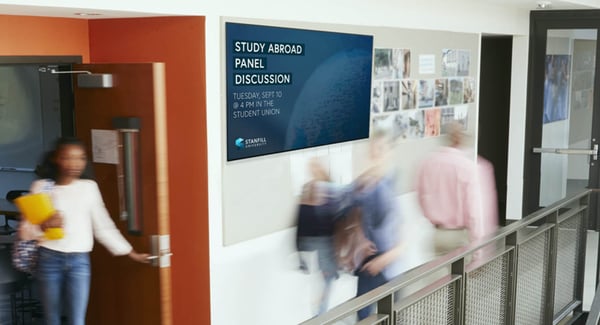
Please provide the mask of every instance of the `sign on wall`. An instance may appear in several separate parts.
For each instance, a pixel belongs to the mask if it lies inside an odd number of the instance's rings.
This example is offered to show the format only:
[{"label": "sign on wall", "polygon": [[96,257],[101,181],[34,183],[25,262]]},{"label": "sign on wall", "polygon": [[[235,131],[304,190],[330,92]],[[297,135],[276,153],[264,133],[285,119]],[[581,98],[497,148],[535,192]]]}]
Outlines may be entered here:
[{"label": "sign on wall", "polygon": [[365,138],[369,137],[370,111],[370,100],[373,36],[230,23],[226,23],[227,125],[227,161]]}]

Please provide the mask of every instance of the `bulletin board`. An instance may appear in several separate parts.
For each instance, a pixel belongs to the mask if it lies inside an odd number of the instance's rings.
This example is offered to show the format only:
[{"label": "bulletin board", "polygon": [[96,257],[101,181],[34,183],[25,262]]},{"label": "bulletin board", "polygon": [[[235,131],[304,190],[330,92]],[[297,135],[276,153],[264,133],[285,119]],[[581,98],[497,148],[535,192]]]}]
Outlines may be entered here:
[{"label": "bulletin board", "polygon": [[[462,125],[467,135],[467,144],[475,153],[477,114],[480,34],[381,27],[338,25],[231,18],[222,18],[221,30],[222,52],[225,53],[225,23],[230,22],[365,35],[373,35],[373,68],[371,84],[370,119],[370,130],[383,127],[391,131],[397,139],[393,154],[394,170],[398,173],[397,194],[407,193],[413,190],[414,174],[420,162],[429,153],[445,143],[446,127],[450,121],[456,121]],[[289,153],[281,153],[235,161],[228,161],[224,150],[222,160],[222,195],[223,245],[230,245],[257,238],[295,226],[295,213],[298,200],[298,156],[309,156],[317,153],[328,158],[330,172],[347,171],[352,175],[342,175],[338,178],[347,182],[362,172],[368,150],[368,140],[356,140],[337,145],[322,146]],[[222,147],[226,147],[226,102],[222,100],[221,131]],[[227,90],[224,77],[221,88],[223,93]],[[225,62],[222,62],[222,73],[225,74]]]}]

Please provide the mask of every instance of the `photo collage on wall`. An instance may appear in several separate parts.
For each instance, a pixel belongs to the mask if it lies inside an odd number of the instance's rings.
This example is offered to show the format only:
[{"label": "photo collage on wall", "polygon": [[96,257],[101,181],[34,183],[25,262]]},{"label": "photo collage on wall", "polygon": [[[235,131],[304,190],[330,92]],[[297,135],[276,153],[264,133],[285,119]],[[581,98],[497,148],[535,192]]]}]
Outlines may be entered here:
[{"label": "photo collage on wall", "polygon": [[423,79],[411,78],[411,49],[374,48],[374,66],[371,102],[372,130],[381,128],[391,130],[394,137],[406,140],[440,136],[447,133],[448,125],[455,120],[466,129],[468,120],[468,104],[475,102],[475,79],[469,76],[470,72],[470,50],[446,49],[442,50],[441,57],[441,78]]}]

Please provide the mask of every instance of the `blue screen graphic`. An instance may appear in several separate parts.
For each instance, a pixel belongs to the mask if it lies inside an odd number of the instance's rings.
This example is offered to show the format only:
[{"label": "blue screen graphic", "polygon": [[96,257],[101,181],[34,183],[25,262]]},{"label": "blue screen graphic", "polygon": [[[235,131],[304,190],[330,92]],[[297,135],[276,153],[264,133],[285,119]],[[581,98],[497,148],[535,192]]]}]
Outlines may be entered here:
[{"label": "blue screen graphic", "polygon": [[369,136],[370,100],[373,36],[230,23],[226,23],[227,121],[227,161],[366,138]]}]

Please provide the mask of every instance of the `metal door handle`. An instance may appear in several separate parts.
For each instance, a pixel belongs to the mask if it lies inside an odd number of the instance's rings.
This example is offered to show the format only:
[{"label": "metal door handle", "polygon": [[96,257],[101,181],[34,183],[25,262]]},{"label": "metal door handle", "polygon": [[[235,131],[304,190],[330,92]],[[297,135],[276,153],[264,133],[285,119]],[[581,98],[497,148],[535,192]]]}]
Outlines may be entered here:
[{"label": "metal door handle", "polygon": [[170,235],[151,235],[151,255],[148,259],[152,266],[160,267],[161,268],[166,267],[170,267],[171,262],[170,262],[172,254],[170,248]]},{"label": "metal door handle", "polygon": [[550,153],[561,154],[582,155],[588,155],[592,156],[593,161],[598,159],[598,144],[594,144],[592,149],[577,149],[555,148],[533,148],[533,153]]},{"label": "metal door handle", "polygon": [[169,257],[173,255],[173,253],[168,252],[170,253],[163,253],[159,255],[156,255],[148,256],[147,259],[150,260],[158,259],[162,257]]}]

